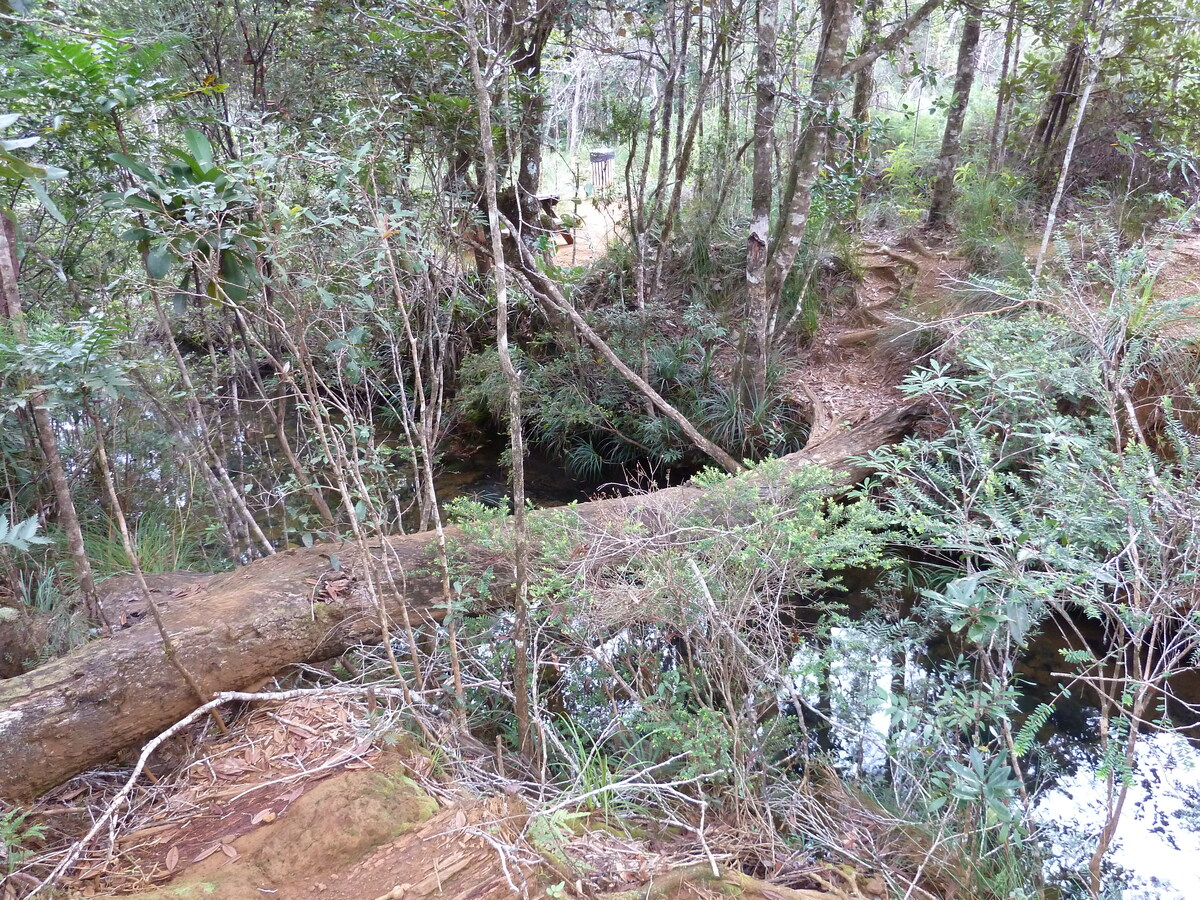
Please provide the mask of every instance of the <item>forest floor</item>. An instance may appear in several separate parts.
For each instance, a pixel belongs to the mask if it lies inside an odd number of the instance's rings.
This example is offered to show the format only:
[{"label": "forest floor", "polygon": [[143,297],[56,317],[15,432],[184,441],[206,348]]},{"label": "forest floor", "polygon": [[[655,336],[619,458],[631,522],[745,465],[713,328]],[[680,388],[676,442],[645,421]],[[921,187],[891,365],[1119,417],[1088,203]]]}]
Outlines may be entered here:
[{"label": "forest floor", "polygon": [[1157,299],[1172,301],[1196,297],[1196,303],[1188,308],[1192,315],[1200,314],[1200,234],[1190,233],[1167,242],[1154,256],[1154,260],[1162,265],[1154,286],[1154,295]]},{"label": "forest floor", "polygon": [[[816,866],[808,873],[793,873],[791,881],[823,886],[796,889],[767,884],[729,870],[713,878],[716,859],[679,834],[650,837],[623,834],[601,819],[535,823],[515,788],[483,797],[441,771],[430,757],[401,743],[382,748],[368,737],[373,717],[366,701],[332,696],[303,698],[249,712],[221,739],[190,749],[187,763],[157,782],[138,787],[129,811],[106,840],[98,840],[65,883],[68,898],[133,895],[149,900],[200,898],[306,900],[497,900],[526,893],[531,897],[720,898],[733,891],[752,900],[865,900],[882,896],[882,881],[865,879],[863,887],[838,869]],[[80,780],[43,799],[38,812],[72,815],[79,807]],[[479,768],[495,766],[476,744]]]},{"label": "forest floor", "polygon": [[861,274],[848,298],[827,307],[806,351],[798,356],[785,380],[813,408],[811,440],[816,440],[835,427],[852,427],[904,402],[898,384],[919,356],[912,336],[922,330],[930,309],[943,311],[951,305],[955,285],[962,280],[968,264],[952,254],[935,252],[914,240],[894,247],[884,242],[863,241],[856,261]]}]

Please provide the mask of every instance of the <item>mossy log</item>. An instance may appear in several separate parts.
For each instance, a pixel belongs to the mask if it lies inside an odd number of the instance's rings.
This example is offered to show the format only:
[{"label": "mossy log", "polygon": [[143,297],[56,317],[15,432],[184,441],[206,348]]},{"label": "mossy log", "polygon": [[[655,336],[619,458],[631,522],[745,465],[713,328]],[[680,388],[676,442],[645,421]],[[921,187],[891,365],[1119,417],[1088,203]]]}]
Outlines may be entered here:
[{"label": "mossy log", "polygon": [[[443,600],[434,533],[426,532],[372,542],[369,556],[354,545],[327,544],[282,552],[231,572],[192,581],[181,590],[158,601],[181,662],[206,692],[245,690],[293,664],[330,658],[358,643],[380,641],[380,615],[367,583],[387,586],[379,592],[393,624],[406,614],[416,622],[439,618]],[[29,799],[159,733],[198,706],[198,699],[166,658],[154,623],[146,621],[127,627],[27,673],[0,682],[0,798],[13,801]],[[785,472],[812,463],[859,478],[853,459],[905,436],[922,414],[912,406],[892,410],[853,429],[833,434],[813,446],[785,458]],[[687,485],[633,497],[593,501],[570,508],[589,529],[622,528],[639,519],[670,520],[703,499],[704,490]],[[481,571],[497,562],[495,556],[477,560]],[[536,512],[532,516],[562,515],[561,510]]]}]

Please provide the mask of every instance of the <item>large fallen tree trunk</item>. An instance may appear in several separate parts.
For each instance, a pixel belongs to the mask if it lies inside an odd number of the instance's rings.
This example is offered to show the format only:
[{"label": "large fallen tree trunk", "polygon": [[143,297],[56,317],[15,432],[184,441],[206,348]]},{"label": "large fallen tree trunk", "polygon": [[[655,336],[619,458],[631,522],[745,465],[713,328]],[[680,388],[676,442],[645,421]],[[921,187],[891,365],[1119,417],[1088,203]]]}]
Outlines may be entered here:
[{"label": "large fallen tree trunk", "polygon": [[[387,585],[380,593],[391,620],[439,618],[443,597],[434,533],[426,532],[373,542],[367,555],[355,546],[328,544],[279,553],[230,573],[212,576],[159,603],[181,662],[207,692],[242,690],[298,662],[329,658],[358,643],[380,640],[380,611],[366,584]],[[165,657],[154,623],[143,622],[82,647],[70,655],[0,684],[0,799],[26,800],[162,731],[199,705],[195,694]],[[918,409],[899,408],[785,458],[787,471],[812,463],[859,477],[853,459],[903,437],[920,417]],[[584,503],[570,509],[588,529],[622,528],[639,519],[673,517],[700,502],[705,492],[690,485],[643,495]],[[479,560],[480,570],[497,562],[494,558]],[[531,515],[563,515],[561,509]]]}]

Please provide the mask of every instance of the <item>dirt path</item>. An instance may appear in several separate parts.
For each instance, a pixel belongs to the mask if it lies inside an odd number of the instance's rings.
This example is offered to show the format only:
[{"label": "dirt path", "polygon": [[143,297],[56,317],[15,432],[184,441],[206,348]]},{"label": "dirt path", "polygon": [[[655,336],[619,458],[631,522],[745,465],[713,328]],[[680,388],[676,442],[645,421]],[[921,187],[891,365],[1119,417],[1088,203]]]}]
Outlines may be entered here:
[{"label": "dirt path", "polygon": [[599,203],[591,198],[580,203],[577,211],[568,203],[561,204],[558,210],[560,215],[566,214],[577,217],[580,221],[579,225],[570,231],[575,243],[559,247],[555,256],[555,264],[561,267],[589,265],[606,253],[616,234],[617,224],[624,217],[624,205],[617,202]]},{"label": "dirt path", "polygon": [[1198,300],[1190,307],[1192,314],[1200,314],[1200,234],[1190,233],[1167,242],[1165,246],[1153,253],[1152,262],[1161,263],[1162,267],[1155,282],[1153,295],[1162,300],[1172,301],[1193,298]]},{"label": "dirt path", "polygon": [[933,252],[916,242],[902,248],[867,241],[862,244],[855,261],[862,274],[849,300],[838,304],[823,317],[807,351],[800,354],[787,376],[797,396],[813,407],[813,440],[834,429],[856,425],[904,401],[897,386],[916,358],[911,326],[905,318],[915,307],[946,305],[955,284],[961,280],[967,264],[962,259]]}]

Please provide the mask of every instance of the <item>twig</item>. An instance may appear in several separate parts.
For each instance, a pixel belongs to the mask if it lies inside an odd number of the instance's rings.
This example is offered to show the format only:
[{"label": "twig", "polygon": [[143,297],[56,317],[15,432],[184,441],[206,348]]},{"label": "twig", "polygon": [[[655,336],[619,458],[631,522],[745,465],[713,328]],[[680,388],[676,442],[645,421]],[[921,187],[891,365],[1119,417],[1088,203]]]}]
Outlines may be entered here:
[{"label": "twig", "polygon": [[[351,688],[309,688],[278,692],[221,692],[161,733],[146,744],[126,782],[83,838],[71,846],[64,857],[55,867],[27,896],[32,897],[56,883],[79,859],[97,835],[114,821],[119,810],[133,791],[153,752],[166,741],[208,713],[227,703],[234,702],[280,702],[303,697],[336,694],[365,694],[370,688],[364,686]],[[400,696],[401,691],[375,688],[375,694]]]}]

